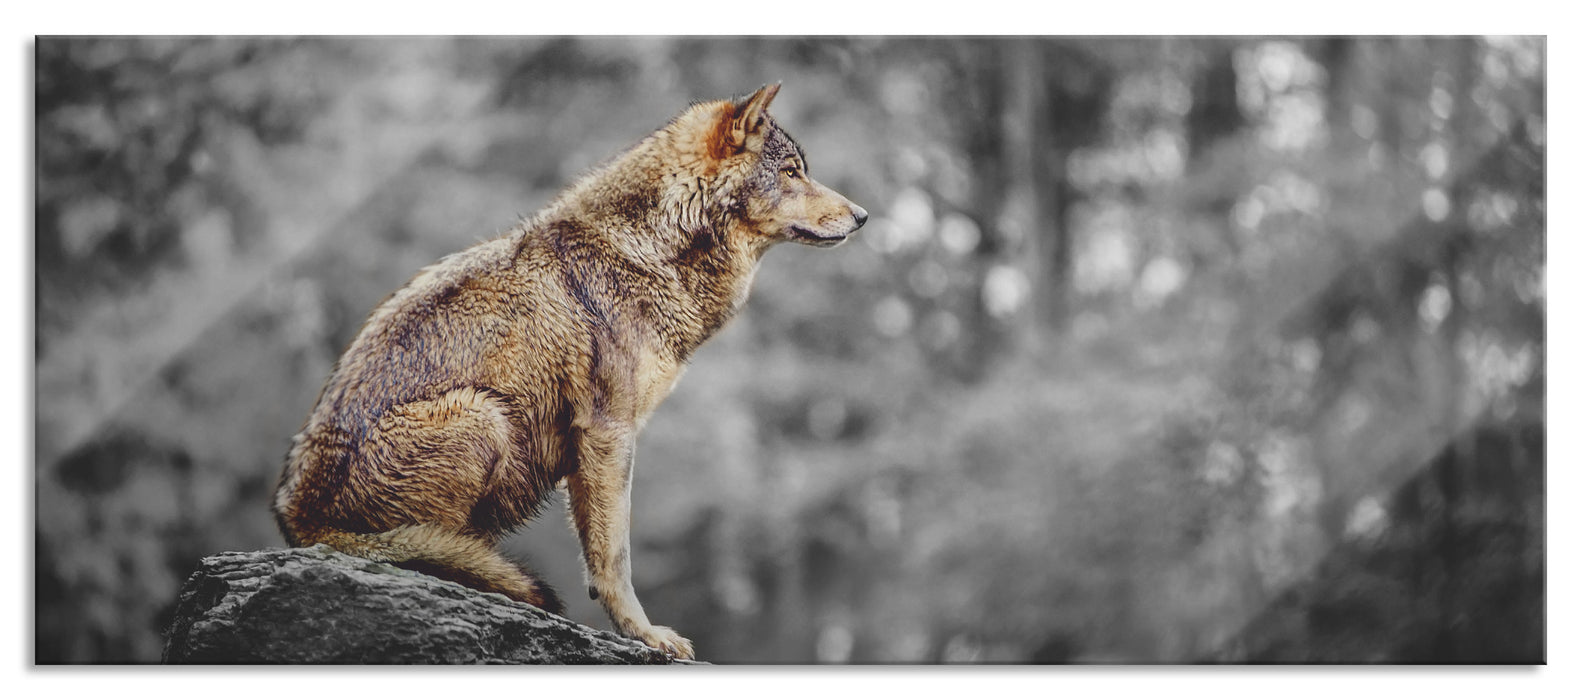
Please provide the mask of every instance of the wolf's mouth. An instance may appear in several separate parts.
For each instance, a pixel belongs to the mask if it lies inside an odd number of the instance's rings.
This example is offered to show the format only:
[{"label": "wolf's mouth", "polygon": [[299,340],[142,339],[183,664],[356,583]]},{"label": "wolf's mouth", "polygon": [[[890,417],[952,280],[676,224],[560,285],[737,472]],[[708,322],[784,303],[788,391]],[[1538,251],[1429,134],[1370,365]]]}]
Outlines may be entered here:
[{"label": "wolf's mouth", "polygon": [[823,234],[801,226],[792,225],[790,229],[791,237],[800,242],[818,246],[833,246],[846,240],[850,234]]}]

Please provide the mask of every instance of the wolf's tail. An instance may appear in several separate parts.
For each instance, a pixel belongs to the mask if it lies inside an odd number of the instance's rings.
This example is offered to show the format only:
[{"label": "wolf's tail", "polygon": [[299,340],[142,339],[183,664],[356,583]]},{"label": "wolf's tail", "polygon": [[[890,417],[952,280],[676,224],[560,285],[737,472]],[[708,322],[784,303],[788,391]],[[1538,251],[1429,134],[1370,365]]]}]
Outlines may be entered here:
[{"label": "wolf's tail", "polygon": [[524,567],[506,558],[487,541],[434,526],[421,524],[405,526],[379,533],[363,534],[327,529],[296,533],[297,546],[322,543],[344,553],[390,564],[458,583],[484,592],[495,592],[557,614],[564,613],[564,604],[554,590]]}]

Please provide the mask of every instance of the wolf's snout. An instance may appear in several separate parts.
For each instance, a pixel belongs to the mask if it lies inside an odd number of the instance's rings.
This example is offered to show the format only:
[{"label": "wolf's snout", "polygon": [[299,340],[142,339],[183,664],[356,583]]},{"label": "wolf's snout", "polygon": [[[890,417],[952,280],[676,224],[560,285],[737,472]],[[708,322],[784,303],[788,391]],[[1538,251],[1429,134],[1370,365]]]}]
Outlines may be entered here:
[{"label": "wolf's snout", "polygon": [[868,218],[868,212],[858,205],[852,204],[851,209],[858,228],[864,225]]}]

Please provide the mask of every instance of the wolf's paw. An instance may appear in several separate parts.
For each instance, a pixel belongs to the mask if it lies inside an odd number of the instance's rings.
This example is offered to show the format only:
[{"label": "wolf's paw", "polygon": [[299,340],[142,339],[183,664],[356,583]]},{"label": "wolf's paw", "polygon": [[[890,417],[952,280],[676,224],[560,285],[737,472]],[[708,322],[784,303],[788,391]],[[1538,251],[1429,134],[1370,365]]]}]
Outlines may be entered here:
[{"label": "wolf's paw", "polygon": [[694,659],[694,652],[692,643],[669,627],[656,625],[651,625],[634,631],[633,636],[647,645],[663,652],[672,657],[682,659]]}]

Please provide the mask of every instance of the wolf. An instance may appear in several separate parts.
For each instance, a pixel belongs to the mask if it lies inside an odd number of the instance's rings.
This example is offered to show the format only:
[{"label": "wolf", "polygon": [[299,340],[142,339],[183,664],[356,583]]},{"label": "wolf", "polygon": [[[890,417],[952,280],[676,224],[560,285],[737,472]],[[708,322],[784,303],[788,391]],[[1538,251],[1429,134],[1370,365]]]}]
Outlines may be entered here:
[{"label": "wolf", "polygon": [[692,354],[742,308],[763,254],[779,242],[837,246],[866,222],[867,211],[810,177],[805,152],[767,111],[780,86],[776,82],[744,98],[696,103],[630,149],[588,173],[510,231],[427,266],[374,310],[337,363],[289,450],[271,508],[280,530],[292,547],[323,543],[343,552],[423,572],[560,613],[565,608],[552,588],[496,548],[502,538],[537,515],[549,492],[563,487],[583,556],[585,581],[618,632],[676,657],[693,658],[693,644],[671,628],[650,623],[631,584],[630,529],[634,447],[639,431],[679,379]]}]

